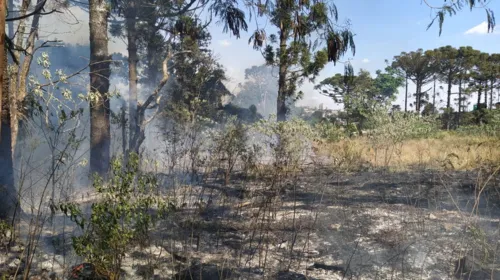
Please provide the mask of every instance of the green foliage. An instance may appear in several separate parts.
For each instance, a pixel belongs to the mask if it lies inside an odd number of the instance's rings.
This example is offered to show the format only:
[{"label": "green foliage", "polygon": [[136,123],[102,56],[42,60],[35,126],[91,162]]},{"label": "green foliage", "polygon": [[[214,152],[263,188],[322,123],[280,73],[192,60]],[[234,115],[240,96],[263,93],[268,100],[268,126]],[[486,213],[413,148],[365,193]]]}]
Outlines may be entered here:
[{"label": "green foliage", "polygon": [[374,128],[372,135],[375,140],[379,142],[389,141],[395,143],[399,143],[405,140],[427,138],[433,138],[439,130],[439,125],[434,116],[422,117],[415,114],[399,112],[395,112],[391,115],[387,114],[387,111],[379,110],[372,115],[371,121]]},{"label": "green foliage", "polygon": [[428,54],[427,56],[421,48],[416,51],[413,51],[408,53],[404,52],[394,57],[391,67],[398,70],[415,83],[416,87],[415,99],[415,108],[418,113],[422,110],[423,100],[428,99],[428,95],[426,91],[422,91],[422,87],[429,82],[433,80],[436,70],[434,61]]},{"label": "green foliage", "polygon": [[377,75],[374,81],[375,90],[379,93],[376,97],[380,102],[385,102],[394,101],[398,92],[398,89],[404,85],[404,78],[399,75],[396,70],[391,67],[386,67],[385,73],[380,70],[376,72]]},{"label": "green foliage", "polygon": [[387,167],[390,163],[394,154],[401,155],[402,146],[404,141],[414,139],[421,139],[435,137],[437,136],[439,129],[438,123],[434,116],[425,117],[421,117],[417,114],[397,112],[393,112],[390,116],[385,110],[379,110],[374,113],[370,119],[371,124],[374,129],[371,132],[368,138],[371,145],[375,152],[375,155],[382,153],[384,161],[384,165]]},{"label": "green foliage", "polygon": [[469,124],[475,121],[470,121],[468,125],[460,126],[457,130],[458,133],[468,135],[477,135],[477,136],[481,135],[495,137],[500,137],[500,110],[484,110],[485,115],[483,116],[484,120],[484,124],[480,126],[476,125]]},{"label": "green foliage", "polygon": [[252,105],[247,109],[248,108],[243,108],[235,105],[231,103],[229,103],[222,108],[222,113],[223,111],[224,115],[230,117],[228,118],[235,117],[240,121],[246,123],[252,123],[262,118],[262,114],[261,116],[257,111],[256,106]]},{"label": "green foliage", "polygon": [[[469,8],[471,10],[474,8],[480,8],[484,9],[486,13],[486,17],[488,25],[488,32],[493,32],[496,22],[493,10],[491,10],[487,5],[491,2],[487,0],[458,0],[456,1],[444,1],[443,5],[439,7],[430,6],[435,12],[435,16],[429,24],[427,28],[428,30],[437,20],[439,27],[439,35],[441,35],[443,27],[444,20],[446,16],[450,16],[456,15],[460,11],[465,8]],[[425,2],[428,6],[427,2]]]},{"label": "green foliage", "polygon": [[360,171],[369,167],[363,157],[364,150],[362,146],[358,143],[354,141],[342,141],[337,143],[331,147],[330,155],[332,158],[334,168],[339,171],[344,172],[356,172]]},{"label": "green foliage", "polygon": [[265,30],[256,30],[249,40],[249,43],[253,41],[254,48],[259,49],[263,48],[267,64],[278,67],[279,82],[278,99],[278,120],[284,120],[290,103],[301,97],[301,92],[297,93],[297,87],[307,79],[313,80],[325,66],[330,61],[336,62],[350,50],[355,54],[354,36],[348,24],[343,26],[338,24],[338,11],[334,4],[322,0],[313,2],[298,0],[288,0],[284,1],[272,1],[252,3],[260,7],[258,15],[267,17],[278,32],[274,34],[267,35]]},{"label": "green foliage", "polygon": [[[222,83],[226,78],[223,68],[216,60],[211,52],[203,47],[209,44],[210,40],[210,35],[204,29],[201,23],[189,17],[182,17],[183,21],[174,25],[178,29],[180,40],[178,43],[174,44],[173,48],[176,53],[173,59],[173,73],[175,77],[169,104],[175,104],[176,109],[187,111],[193,114],[202,116],[208,118],[215,119],[218,110],[222,105],[222,98],[230,93]],[[174,106],[169,106],[168,110],[172,110]]]},{"label": "green foliage", "polygon": [[297,118],[293,118],[285,122],[278,122],[272,119],[262,120],[253,125],[253,129],[263,135],[265,139],[261,142],[266,148],[270,148],[273,164],[277,172],[282,175],[289,172],[294,172],[300,169],[302,163],[308,158],[312,141],[318,138],[317,131],[305,121]]},{"label": "green foliage", "polygon": [[226,185],[230,182],[231,173],[237,162],[242,160],[243,156],[247,161],[252,157],[247,154],[247,139],[248,139],[246,126],[237,121],[235,117],[231,117],[223,124],[223,128],[212,130],[209,135],[213,146],[210,148],[212,160],[217,163],[222,170],[224,170],[224,181]]},{"label": "green foliage", "polygon": [[322,94],[332,97],[335,102],[344,104],[344,109],[347,115],[347,122],[350,123],[354,122],[359,124],[359,128],[364,128],[364,124],[374,110],[380,107],[387,107],[390,102],[394,100],[398,88],[402,86],[403,80],[400,76],[395,73],[394,69],[388,67],[385,73],[381,71],[377,71],[377,75],[375,79],[371,77],[370,73],[364,70],[360,70],[358,75],[354,76],[337,74],[320,82],[315,88],[321,90]]},{"label": "green foliage", "polygon": [[422,116],[432,116],[437,114],[438,112],[432,103],[426,103],[422,111]]},{"label": "green foliage", "polygon": [[241,89],[231,103],[245,108],[252,105],[256,106],[259,113],[266,117],[272,114],[276,114],[276,107],[278,91],[277,69],[274,67],[266,65],[259,66],[255,66],[245,69],[245,82],[241,85]]},{"label": "green foliage", "polygon": [[12,235],[13,227],[7,222],[8,221],[0,220],[0,246],[9,242]]},{"label": "green foliage", "polygon": [[127,165],[123,166],[120,158],[115,159],[112,163],[112,171],[110,180],[106,183],[100,176],[95,176],[93,185],[98,195],[98,201],[93,203],[89,217],[79,209],[77,205],[70,203],[60,205],[59,209],[71,218],[83,231],[83,235],[73,237],[73,246],[77,254],[96,266],[101,273],[105,273],[112,279],[119,279],[121,263],[125,253],[133,246],[147,242],[149,231],[158,219],[167,212],[169,203],[159,195],[157,182],[152,175],[141,174],[139,170],[139,158],[137,154],[131,154]]},{"label": "green foliage", "polygon": [[359,135],[359,132],[357,127],[354,123],[350,123],[346,125],[346,127],[345,132],[348,137],[351,137]]},{"label": "green foliage", "polygon": [[316,130],[318,135],[320,139],[325,140],[328,142],[336,142],[345,138],[345,133],[339,126],[334,124],[333,122],[327,121],[322,121],[313,125],[314,129]]},{"label": "green foliage", "polygon": [[247,32],[248,26],[245,20],[245,14],[241,9],[237,8],[238,4],[237,0],[231,0],[227,1],[221,0],[214,0],[212,4],[209,8],[209,11],[213,13],[217,17],[221,17],[219,22],[224,24],[223,31],[226,32],[231,31],[233,35],[239,38],[241,29]]}]

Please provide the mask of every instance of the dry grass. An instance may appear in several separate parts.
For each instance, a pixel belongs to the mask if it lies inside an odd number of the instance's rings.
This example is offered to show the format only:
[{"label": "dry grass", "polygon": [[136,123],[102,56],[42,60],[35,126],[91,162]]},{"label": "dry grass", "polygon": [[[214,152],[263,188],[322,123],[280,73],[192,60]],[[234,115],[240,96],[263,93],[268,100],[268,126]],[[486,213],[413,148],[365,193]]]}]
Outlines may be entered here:
[{"label": "dry grass", "polygon": [[400,143],[374,143],[369,137],[362,137],[344,140],[333,143],[316,143],[316,151],[319,155],[328,157],[336,167],[345,170],[355,170],[365,165],[376,168],[385,167],[399,171],[418,166],[427,168],[440,169],[468,170],[475,169],[487,163],[500,163],[500,139],[482,136],[467,136],[448,133],[443,133],[436,138],[406,140]]}]

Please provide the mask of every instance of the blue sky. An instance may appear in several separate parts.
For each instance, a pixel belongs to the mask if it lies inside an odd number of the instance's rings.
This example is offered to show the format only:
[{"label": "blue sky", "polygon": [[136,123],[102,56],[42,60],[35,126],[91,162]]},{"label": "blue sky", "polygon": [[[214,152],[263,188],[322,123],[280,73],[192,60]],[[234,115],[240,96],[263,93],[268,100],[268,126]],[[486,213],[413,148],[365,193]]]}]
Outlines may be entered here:
[{"label": "blue sky", "polygon": [[[385,59],[390,59],[404,51],[411,51],[420,48],[431,49],[446,45],[458,46],[471,46],[479,50],[492,53],[500,51],[500,33],[486,34],[485,11],[481,9],[464,10],[454,17],[445,20],[442,36],[438,36],[438,26],[436,25],[427,30],[427,26],[431,21],[434,14],[429,7],[419,0],[342,0],[335,2],[339,11],[339,21],[350,20],[355,34],[356,54],[353,58],[350,52],[346,58],[352,58],[352,63],[356,71],[361,68],[374,72],[385,67]],[[249,33],[243,33],[240,39],[221,32],[222,26],[212,25],[210,29],[213,39],[212,47],[232,80],[228,84],[229,90],[233,90],[236,84],[242,81],[244,70],[250,66],[264,63],[263,57],[248,44]],[[312,84],[305,84],[302,88],[305,94],[304,98],[299,104],[311,106],[316,106],[322,103],[331,108],[340,108],[329,99],[315,92]],[[330,64],[322,71],[317,81],[343,71],[343,65],[334,66]],[[491,1],[490,8],[500,13],[500,1]],[[441,5],[443,0],[430,0],[430,4]],[[403,104],[402,89],[396,103]],[[249,31],[255,30],[255,23],[249,23]],[[410,92],[415,88],[410,84]]]}]

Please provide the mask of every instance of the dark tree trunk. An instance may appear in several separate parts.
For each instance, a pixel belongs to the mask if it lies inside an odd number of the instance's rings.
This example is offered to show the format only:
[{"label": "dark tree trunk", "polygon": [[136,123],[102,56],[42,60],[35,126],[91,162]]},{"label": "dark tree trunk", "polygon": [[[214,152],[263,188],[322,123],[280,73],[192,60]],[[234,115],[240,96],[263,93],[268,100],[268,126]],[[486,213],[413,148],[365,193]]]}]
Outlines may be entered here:
[{"label": "dark tree trunk", "polygon": [[421,82],[418,80],[417,79],[416,86],[416,105],[415,103],[416,111],[419,115],[420,113],[421,98]]},{"label": "dark tree trunk", "polygon": [[492,79],[491,83],[490,92],[490,98],[489,109],[492,110],[493,108],[493,90],[494,82]]},{"label": "dark tree trunk", "polygon": [[451,102],[452,88],[452,84],[451,75],[448,79],[448,83],[447,100],[447,108],[449,109],[451,106]]},{"label": "dark tree trunk", "polygon": [[460,124],[460,119],[462,111],[462,80],[463,79],[459,78],[459,82],[458,97],[458,109],[457,126],[461,125]]},{"label": "dark tree trunk", "polygon": [[278,83],[279,89],[278,87],[277,108],[277,121],[286,121],[286,117],[288,112],[287,104],[288,94],[286,83],[287,70],[286,49],[287,48],[286,35],[287,32],[283,29],[287,28],[282,24],[280,32],[280,41],[279,78]]},{"label": "dark tree trunk", "polygon": [[[5,94],[4,87],[5,83],[4,78],[8,78],[3,74],[6,74],[7,63],[6,50],[4,46],[0,50],[0,83],[1,81],[0,90],[0,125],[3,118],[2,117],[3,94]],[[5,29],[6,19],[5,0],[0,0],[0,45],[5,46],[6,42],[5,41]],[[1,125],[0,128],[1,130]]]},{"label": "dark tree trunk", "polygon": [[480,82],[480,86],[478,90],[478,95],[477,104],[477,108],[478,110],[481,102],[482,91],[481,87],[481,83]]},{"label": "dark tree trunk", "polygon": [[488,100],[486,99],[488,99],[487,84],[489,82],[485,81],[485,86],[484,97],[485,109],[486,109],[488,104]]},{"label": "dark tree trunk", "polygon": [[[16,210],[20,210],[19,202],[14,180],[14,169],[13,162],[11,130],[9,106],[8,86],[7,63],[7,57],[5,52],[5,48],[1,48],[0,53],[1,60],[0,63],[0,67],[2,71],[0,74],[1,79],[0,92],[0,193],[2,194],[0,197],[0,220],[10,220],[14,217]],[[3,28],[0,29],[0,34],[5,32],[5,2],[2,0],[0,3],[0,25],[3,21]],[[4,36],[0,36],[2,43],[4,46]]]},{"label": "dark tree trunk", "polygon": [[10,117],[7,117],[2,120],[1,128],[0,159],[0,166],[2,166],[0,173],[0,191],[2,194],[0,197],[0,220],[11,220],[16,212],[19,208],[18,197],[14,182],[14,176],[13,161],[11,145]]},{"label": "dark tree trunk", "polygon": [[436,110],[435,104],[436,96],[436,78],[434,78],[433,93],[433,110]]},{"label": "dark tree trunk", "polygon": [[[483,122],[483,110],[480,106],[481,102],[482,90],[482,82],[480,82],[479,85],[478,93],[477,106],[477,122],[480,126]],[[486,91],[485,94],[486,96]]]},{"label": "dark tree trunk", "polygon": [[90,102],[91,133],[90,154],[90,170],[91,174],[96,172],[103,176],[108,170],[110,162],[110,102],[108,97],[110,70],[110,57],[108,53],[108,30],[107,26],[108,20],[108,6],[107,1],[101,0],[89,0],[89,7],[90,48],[90,85],[92,93],[100,98],[94,99]]},{"label": "dark tree trunk", "polygon": [[139,153],[132,148],[135,146],[133,142],[134,136],[136,132],[136,126],[138,125],[137,118],[137,74],[137,65],[138,61],[137,48],[137,41],[136,22],[137,12],[134,0],[129,0],[126,15],[127,36],[128,50],[129,74],[129,138],[129,143],[130,147],[129,152],[134,152]]},{"label": "dark tree trunk", "polygon": [[407,112],[408,96],[408,75],[406,75],[406,79],[405,92],[405,112]]}]

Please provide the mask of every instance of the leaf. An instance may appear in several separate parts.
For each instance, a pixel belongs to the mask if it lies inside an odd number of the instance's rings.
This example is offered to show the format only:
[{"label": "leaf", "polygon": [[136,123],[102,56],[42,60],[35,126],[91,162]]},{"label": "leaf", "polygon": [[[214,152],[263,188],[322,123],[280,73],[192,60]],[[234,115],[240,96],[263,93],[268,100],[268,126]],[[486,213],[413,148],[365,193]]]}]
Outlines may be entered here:
[{"label": "leaf", "polygon": [[488,32],[493,32],[496,24],[495,15],[494,17],[494,12],[490,9],[486,9],[487,16],[488,28]]},{"label": "leaf", "polygon": [[442,32],[442,28],[444,20],[444,13],[445,12],[442,11],[438,12],[439,22],[439,36],[441,36]]}]

